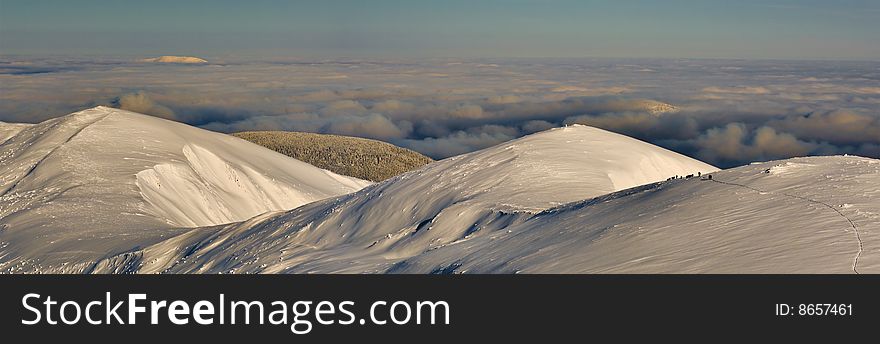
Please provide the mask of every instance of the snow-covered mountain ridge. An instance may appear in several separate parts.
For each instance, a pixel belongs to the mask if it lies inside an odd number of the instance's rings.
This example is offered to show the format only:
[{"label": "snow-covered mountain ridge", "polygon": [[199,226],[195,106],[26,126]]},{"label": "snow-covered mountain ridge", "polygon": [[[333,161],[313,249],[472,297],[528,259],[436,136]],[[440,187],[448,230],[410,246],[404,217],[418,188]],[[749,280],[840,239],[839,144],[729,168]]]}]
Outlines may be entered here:
[{"label": "snow-covered mountain ridge", "polygon": [[810,157],[758,163],[721,171],[688,157],[625,136],[586,126],[570,126],[541,132],[472,153],[449,158],[376,184],[336,175],[226,135],[218,134],[168,121],[107,108],[97,108],[35,125],[16,127],[0,147],[0,264],[2,272],[156,273],[880,273],[880,160],[850,156]]},{"label": "snow-covered mountain ridge", "polygon": [[239,221],[270,211],[291,209],[309,202],[358,190],[369,182],[334,174],[231,136],[207,131],[167,120],[106,107],[97,107],[50,120],[39,124],[21,127],[0,145],[0,254],[1,262],[35,259],[47,264],[82,264],[84,259],[97,259],[111,252],[125,250],[159,240],[170,233],[179,233],[183,227],[209,226]]},{"label": "snow-covered mountain ridge", "polygon": [[471,226],[460,226],[438,233],[429,224],[399,232],[365,234],[349,222],[335,220],[352,205],[350,196],[319,202],[283,214],[269,215],[221,228],[190,232],[143,249],[101,261],[94,272],[254,273],[778,273],[880,273],[880,160],[855,157],[810,157],[758,164],[712,173],[713,178],[678,179],[649,184],[532,213],[509,213],[500,211]]}]

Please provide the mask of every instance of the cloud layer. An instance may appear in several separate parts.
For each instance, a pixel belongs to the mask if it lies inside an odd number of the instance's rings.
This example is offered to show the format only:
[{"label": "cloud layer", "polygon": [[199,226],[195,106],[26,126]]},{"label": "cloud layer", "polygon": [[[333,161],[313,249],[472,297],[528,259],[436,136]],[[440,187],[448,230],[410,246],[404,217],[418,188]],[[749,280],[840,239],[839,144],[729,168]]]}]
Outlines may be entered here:
[{"label": "cloud layer", "polygon": [[727,168],[753,161],[816,154],[856,154],[880,158],[880,70],[877,63],[693,60],[586,60],[274,61],[226,61],[198,66],[142,64],[119,60],[23,59],[0,58],[0,121],[35,122],[95,105],[110,105],[224,132],[251,130],[288,130],[351,135],[388,141],[439,158],[468,152],[552,127],[575,123],[586,124],[633,136]]}]

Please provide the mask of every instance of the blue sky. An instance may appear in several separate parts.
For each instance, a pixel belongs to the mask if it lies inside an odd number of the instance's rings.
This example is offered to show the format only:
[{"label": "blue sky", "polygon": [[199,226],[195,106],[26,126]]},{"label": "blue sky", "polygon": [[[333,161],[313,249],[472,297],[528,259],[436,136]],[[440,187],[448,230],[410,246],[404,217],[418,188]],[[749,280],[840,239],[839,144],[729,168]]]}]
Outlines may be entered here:
[{"label": "blue sky", "polygon": [[122,1],[82,0],[76,1],[0,0],[0,54],[102,55],[154,55],[158,54],[419,57],[688,57],[804,59],[880,59],[880,2],[863,0],[823,1],[715,1],[649,1],[491,0],[399,1],[381,0],[359,1],[252,1]]}]

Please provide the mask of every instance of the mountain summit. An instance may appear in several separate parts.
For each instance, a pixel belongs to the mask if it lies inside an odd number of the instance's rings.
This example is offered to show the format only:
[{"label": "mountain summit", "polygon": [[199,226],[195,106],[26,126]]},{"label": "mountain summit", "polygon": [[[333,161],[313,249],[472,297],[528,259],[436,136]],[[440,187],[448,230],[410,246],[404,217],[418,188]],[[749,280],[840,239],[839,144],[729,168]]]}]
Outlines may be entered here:
[{"label": "mountain summit", "polygon": [[[537,133],[476,152],[445,159],[374,185],[355,193],[313,203],[279,215],[268,215],[215,231],[203,231],[178,237],[126,257],[145,257],[143,262],[108,260],[102,268],[112,272],[120,265],[144,265],[140,272],[164,271],[183,254],[190,255],[185,264],[176,264],[173,269],[180,272],[298,272],[316,271],[337,272],[384,272],[403,268],[395,263],[459,242],[483,236],[501,235],[508,227],[522,223],[541,212],[566,203],[590,198],[676,176],[710,172],[717,169],[693,159],[635,139],[592,127],[575,125]],[[539,247],[511,248],[511,255],[526,254]],[[202,245],[208,242],[217,242],[221,238],[235,238],[226,241],[215,250]],[[230,253],[247,251],[243,260],[228,260]],[[187,247],[207,247],[194,252],[184,251]]]},{"label": "mountain summit", "polygon": [[78,262],[158,240],[168,234],[181,232],[180,228],[216,225],[244,220],[266,212],[291,209],[310,202],[355,191],[370,183],[365,181],[332,173],[237,138],[158,118],[107,107],[97,107],[17,129],[0,147],[0,229],[0,240],[7,244],[1,250],[6,258],[12,252],[25,257],[41,257],[44,263]]},{"label": "mountain summit", "polygon": [[196,57],[186,56],[161,56],[159,57],[142,59],[141,62],[162,63],[190,64],[201,64],[208,63],[208,61],[204,59]]},{"label": "mountain summit", "polygon": [[872,273],[880,269],[877,233],[880,227],[880,160],[848,156],[798,158],[753,164],[722,171],[693,159],[635,139],[588,126],[575,125],[537,133],[479,151],[439,161],[375,184],[326,171],[233,137],[126,111],[100,107],[33,125],[0,124],[0,131],[7,138],[0,146],[0,272],[151,273],[755,273]]}]

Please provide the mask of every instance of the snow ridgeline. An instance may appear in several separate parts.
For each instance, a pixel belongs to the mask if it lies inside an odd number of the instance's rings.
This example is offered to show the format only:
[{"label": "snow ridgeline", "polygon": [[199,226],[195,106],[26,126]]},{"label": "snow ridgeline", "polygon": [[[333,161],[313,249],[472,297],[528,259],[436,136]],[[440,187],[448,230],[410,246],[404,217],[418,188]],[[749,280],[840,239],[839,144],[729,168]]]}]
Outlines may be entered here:
[{"label": "snow ridgeline", "polygon": [[[266,215],[238,224],[217,228],[195,230],[139,250],[132,251],[100,262],[92,272],[189,273],[872,273],[880,273],[880,201],[880,160],[856,157],[811,157],[756,164],[713,173],[713,180],[694,178],[653,183],[536,212],[504,210],[486,211],[469,227],[464,220],[456,225],[446,224],[450,219],[471,218],[475,208],[457,208],[449,214],[384,235],[375,228],[358,225],[371,217],[360,200],[382,198],[381,184],[351,195],[311,204],[284,214]],[[416,178],[418,174],[410,174],[400,179]]]},{"label": "snow ridgeline", "polygon": [[[715,171],[714,167],[653,145],[603,130],[579,125],[545,131],[480,151],[443,160],[352,194],[314,203],[277,216],[268,215],[220,230],[212,229],[193,231],[147,249],[156,255],[135,252],[103,262],[96,271],[120,273],[119,266],[134,266],[137,272],[162,272],[184,260],[195,265],[186,272],[227,272],[231,271],[298,272],[300,264],[341,264],[352,269],[336,268],[328,270],[343,272],[384,272],[388,267],[361,266],[349,262],[361,260],[377,261],[386,265],[427,252],[463,239],[495,232],[519,223],[544,210],[563,204],[665,179],[670,176]],[[141,255],[149,256],[146,266],[140,266]]]},{"label": "snow ridgeline", "polygon": [[9,139],[13,137],[21,131],[32,125],[30,124],[16,123],[12,123],[0,122],[0,144],[2,144]]},{"label": "snow ridgeline", "polygon": [[332,173],[233,137],[158,118],[106,107],[97,107],[33,125],[18,127],[0,146],[0,272],[80,272],[92,266],[95,260],[139,246],[149,245],[187,231],[186,227],[210,226],[245,220],[266,212],[291,209],[310,202],[355,191],[371,183]]},{"label": "snow ridgeline", "polygon": [[[337,187],[356,189],[363,182],[300,166],[292,171],[265,167],[303,163],[269,152],[244,149],[241,141],[162,120],[78,115],[25,128],[0,147],[0,176],[0,243],[0,270],[7,272],[168,273],[578,273],[880,273],[880,201],[880,160],[856,157],[814,157],[762,163],[716,172],[712,166],[628,137],[585,126],[559,128],[520,138],[488,149],[440,161],[350,194],[345,192],[284,212],[267,212],[239,223],[183,229],[168,222],[201,221],[244,193],[268,203],[288,198],[284,184],[299,192],[318,175],[331,176]],[[712,171],[712,179],[663,179]],[[280,187],[272,189],[264,183],[280,181],[279,171],[292,174]],[[191,192],[190,187],[213,189],[204,195]],[[191,201],[205,206],[197,211],[189,208]],[[71,179],[79,184],[64,188]],[[97,152],[94,147],[114,146]]]}]

